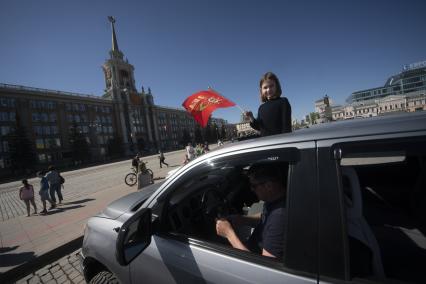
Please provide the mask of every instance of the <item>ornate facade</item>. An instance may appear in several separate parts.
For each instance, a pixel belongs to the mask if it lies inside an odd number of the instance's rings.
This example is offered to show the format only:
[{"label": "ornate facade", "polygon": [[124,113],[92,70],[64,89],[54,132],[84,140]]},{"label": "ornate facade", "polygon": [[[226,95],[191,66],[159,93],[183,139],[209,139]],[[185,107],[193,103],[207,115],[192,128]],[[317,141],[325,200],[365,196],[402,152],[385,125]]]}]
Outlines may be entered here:
[{"label": "ornate facade", "polygon": [[[194,140],[194,133],[197,126],[193,118],[183,109],[155,105],[153,93],[149,87],[146,92],[143,86],[139,92],[135,86],[134,69],[119,49],[114,25],[115,20],[110,16],[112,32],[112,48],[109,53],[110,57],[102,66],[105,77],[105,88],[103,97],[52,90],[5,84],[0,84],[0,170],[7,169],[11,166],[10,147],[8,137],[19,125],[26,130],[27,137],[34,147],[37,159],[36,163],[42,167],[48,164],[63,165],[70,165],[72,158],[72,133],[77,132],[85,138],[90,151],[90,161],[103,161],[109,158],[108,150],[112,140],[119,140],[123,148],[125,155],[131,155],[137,152],[148,153],[156,153],[159,149],[166,150],[180,149],[188,142]],[[225,120],[218,118],[214,118],[216,125],[228,124]]]}]

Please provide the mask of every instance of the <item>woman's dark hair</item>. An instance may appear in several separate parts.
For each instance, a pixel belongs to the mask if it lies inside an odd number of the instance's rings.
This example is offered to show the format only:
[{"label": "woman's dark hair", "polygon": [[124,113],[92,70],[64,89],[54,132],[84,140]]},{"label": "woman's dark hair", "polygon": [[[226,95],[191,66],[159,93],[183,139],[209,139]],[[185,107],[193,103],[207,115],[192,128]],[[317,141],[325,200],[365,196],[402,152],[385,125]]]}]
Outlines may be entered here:
[{"label": "woman's dark hair", "polygon": [[26,187],[28,184],[28,180],[27,179],[23,179],[22,182]]},{"label": "woman's dark hair", "polygon": [[262,77],[259,84],[260,92],[260,98],[262,103],[267,101],[267,97],[263,97],[261,89],[262,88],[262,84],[267,80],[271,80],[275,82],[276,86],[276,92],[279,98],[280,95],[281,97],[282,91],[281,85],[278,78],[275,74],[271,72],[266,72]]}]

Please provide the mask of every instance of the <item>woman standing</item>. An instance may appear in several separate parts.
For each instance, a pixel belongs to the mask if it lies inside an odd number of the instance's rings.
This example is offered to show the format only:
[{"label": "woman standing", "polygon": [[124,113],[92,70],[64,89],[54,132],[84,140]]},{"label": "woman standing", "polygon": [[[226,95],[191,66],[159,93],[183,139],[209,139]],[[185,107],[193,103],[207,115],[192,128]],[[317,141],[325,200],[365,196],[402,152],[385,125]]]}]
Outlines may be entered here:
[{"label": "woman standing", "polygon": [[23,185],[20,189],[19,191],[19,195],[20,199],[24,201],[26,205],[27,213],[28,218],[30,215],[30,201],[33,206],[34,210],[34,214],[37,214],[37,208],[34,199],[34,190],[32,185],[28,183],[29,182],[25,179],[23,180],[22,181]]},{"label": "woman standing", "polygon": [[287,98],[281,97],[282,91],[278,77],[273,72],[266,72],[261,79],[259,84],[260,90],[260,98],[262,103],[258,110],[258,116],[256,120],[250,110],[244,114],[250,119],[250,126],[255,129],[260,131],[262,136],[274,135],[277,134],[291,132],[291,107]]}]

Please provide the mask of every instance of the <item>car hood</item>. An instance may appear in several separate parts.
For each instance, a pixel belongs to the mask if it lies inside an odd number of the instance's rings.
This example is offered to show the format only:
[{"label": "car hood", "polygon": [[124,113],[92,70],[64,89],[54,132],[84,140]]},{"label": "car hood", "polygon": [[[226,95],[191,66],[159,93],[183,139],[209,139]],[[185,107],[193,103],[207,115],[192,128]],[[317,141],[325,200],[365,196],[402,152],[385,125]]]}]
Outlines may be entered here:
[{"label": "car hood", "polygon": [[143,188],[142,190],[129,194],[118,199],[109,204],[104,210],[97,215],[97,217],[112,219],[116,219],[126,212],[132,211],[136,211],[148,197],[152,195],[161,185],[163,182],[157,183]]}]

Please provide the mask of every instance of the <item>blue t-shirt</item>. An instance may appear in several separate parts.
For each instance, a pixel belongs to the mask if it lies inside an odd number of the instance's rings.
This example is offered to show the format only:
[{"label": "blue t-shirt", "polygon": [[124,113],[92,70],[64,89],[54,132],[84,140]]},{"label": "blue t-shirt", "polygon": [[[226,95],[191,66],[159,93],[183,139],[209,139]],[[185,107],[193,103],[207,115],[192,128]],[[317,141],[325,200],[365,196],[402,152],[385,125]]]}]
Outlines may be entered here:
[{"label": "blue t-shirt", "polygon": [[263,249],[264,249],[276,257],[281,258],[283,257],[284,241],[285,210],[285,198],[281,198],[273,202],[265,202],[261,217],[261,221],[256,227],[248,242],[248,246],[250,250],[261,254]]},{"label": "blue t-shirt", "polygon": [[40,181],[40,191],[48,190],[49,188],[49,184],[47,178],[43,176]]}]

